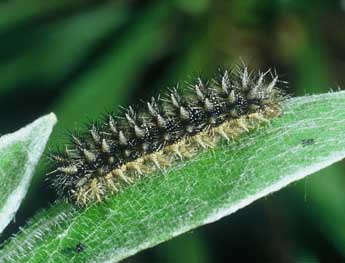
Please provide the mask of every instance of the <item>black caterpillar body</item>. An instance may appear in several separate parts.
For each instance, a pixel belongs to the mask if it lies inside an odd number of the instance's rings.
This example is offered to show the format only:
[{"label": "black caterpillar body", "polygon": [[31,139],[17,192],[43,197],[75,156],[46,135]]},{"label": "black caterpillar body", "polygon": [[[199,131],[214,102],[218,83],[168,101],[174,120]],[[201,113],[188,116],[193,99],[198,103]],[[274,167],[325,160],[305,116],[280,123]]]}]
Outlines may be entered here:
[{"label": "black caterpillar body", "polygon": [[138,109],[130,107],[119,115],[109,114],[107,118],[91,125],[88,131],[80,135],[71,135],[71,142],[66,145],[64,150],[50,154],[50,159],[54,167],[48,175],[48,179],[60,197],[79,206],[84,206],[93,201],[100,201],[110,194],[121,191],[124,185],[133,183],[140,178],[160,169],[168,168],[175,160],[192,157],[199,149],[214,147],[221,139],[229,140],[234,138],[272,117],[280,115],[280,103],[285,97],[282,91],[278,87],[278,77],[270,71],[264,73],[256,72],[249,72],[246,66],[236,68],[230,72],[225,70],[219,77],[206,82],[199,79],[194,83],[189,85],[189,92],[185,94],[175,88],[169,90],[168,94],[163,97],[153,98]]}]

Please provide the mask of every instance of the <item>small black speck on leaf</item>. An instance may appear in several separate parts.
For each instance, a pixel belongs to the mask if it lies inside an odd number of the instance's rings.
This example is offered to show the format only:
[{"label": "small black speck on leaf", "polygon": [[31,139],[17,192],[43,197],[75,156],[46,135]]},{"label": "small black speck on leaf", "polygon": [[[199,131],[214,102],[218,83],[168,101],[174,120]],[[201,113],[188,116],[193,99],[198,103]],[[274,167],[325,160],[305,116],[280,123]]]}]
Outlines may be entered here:
[{"label": "small black speck on leaf", "polygon": [[310,139],[303,139],[302,142],[303,147],[314,144],[315,142],[316,141],[312,138],[308,138]]},{"label": "small black speck on leaf", "polygon": [[83,250],[84,252],[84,250],[86,246],[82,243],[80,242],[76,245],[75,250],[77,253],[81,253]]}]

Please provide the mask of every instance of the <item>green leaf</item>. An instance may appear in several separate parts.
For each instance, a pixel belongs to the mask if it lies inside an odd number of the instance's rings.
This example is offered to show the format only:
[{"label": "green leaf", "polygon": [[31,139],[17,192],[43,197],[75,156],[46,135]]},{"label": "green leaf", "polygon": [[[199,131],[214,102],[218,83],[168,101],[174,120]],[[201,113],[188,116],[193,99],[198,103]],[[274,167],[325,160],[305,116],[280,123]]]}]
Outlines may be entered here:
[{"label": "green leaf", "polygon": [[[58,203],[36,215],[26,227],[4,245],[0,259],[7,262],[102,262],[106,261],[115,262],[204,224],[211,223],[244,207],[256,200],[282,188],[287,185],[334,163],[345,157],[345,138],[344,134],[345,122],[345,91],[290,99],[283,105],[283,116],[275,119],[267,126],[258,129],[243,136],[238,140],[224,144],[211,151],[202,152],[194,159],[178,163],[163,174],[159,173],[150,176],[104,202],[92,205],[84,209],[78,209],[69,204]],[[78,253],[75,248],[79,243],[83,244],[84,250]]]},{"label": "green leaf", "polygon": [[36,120],[32,123],[13,133],[0,137],[0,221],[0,234],[14,216],[27,192],[34,170],[41,156],[56,120],[56,116],[52,113]]}]

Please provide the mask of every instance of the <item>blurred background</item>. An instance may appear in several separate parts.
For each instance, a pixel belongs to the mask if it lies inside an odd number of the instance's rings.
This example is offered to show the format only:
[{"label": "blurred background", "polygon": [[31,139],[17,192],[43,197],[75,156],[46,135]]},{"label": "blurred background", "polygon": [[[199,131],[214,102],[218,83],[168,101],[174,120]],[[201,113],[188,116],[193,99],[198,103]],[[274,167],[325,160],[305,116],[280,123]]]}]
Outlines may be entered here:
[{"label": "blurred background", "polygon": [[[91,120],[108,110],[147,98],[170,86],[188,81],[200,75],[205,77],[212,76],[221,67],[232,65],[241,59],[253,67],[265,70],[271,67],[276,69],[283,79],[290,82],[290,93],[295,96],[325,92],[345,86],[345,0],[219,0],[124,1],[56,0],[45,1],[33,0],[1,0],[0,5],[0,133],[4,134],[16,130],[40,116],[51,111],[56,113],[59,120],[48,147],[53,147],[62,142],[66,130],[77,128],[86,121]],[[210,225],[205,226],[129,258],[125,262],[339,262],[345,262],[345,163],[344,161],[255,203],[237,213]],[[48,206],[54,199],[54,194],[42,185],[46,164],[42,161],[36,173],[32,187],[14,222],[7,229],[0,242],[18,230],[38,209]]]}]

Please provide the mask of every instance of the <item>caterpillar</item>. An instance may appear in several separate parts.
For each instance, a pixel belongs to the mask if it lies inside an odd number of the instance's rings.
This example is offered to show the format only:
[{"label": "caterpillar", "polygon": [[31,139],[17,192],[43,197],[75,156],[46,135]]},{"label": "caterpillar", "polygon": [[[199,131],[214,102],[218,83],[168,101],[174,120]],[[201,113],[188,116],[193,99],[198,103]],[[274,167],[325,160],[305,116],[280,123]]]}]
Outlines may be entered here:
[{"label": "caterpillar", "polygon": [[47,175],[47,180],[57,193],[58,197],[82,208],[90,203],[104,200],[108,196],[122,191],[124,186],[133,184],[138,180],[156,171],[166,169],[179,160],[191,158],[200,151],[215,147],[219,142],[232,140],[274,117],[281,115],[281,103],[286,96],[279,84],[284,82],[279,80],[277,74],[269,70],[265,72],[255,71],[249,71],[246,65],[234,67],[230,70],[225,70],[210,80],[204,81],[200,78],[187,85],[187,89],[183,90],[179,87],[169,88],[167,93],[163,96],[153,97],[148,101],[137,106],[130,106],[119,114],[110,113],[99,121],[90,124],[82,134],[72,133],[69,141],[62,150],[58,150],[50,153],[49,158],[52,164],[52,169]]}]

